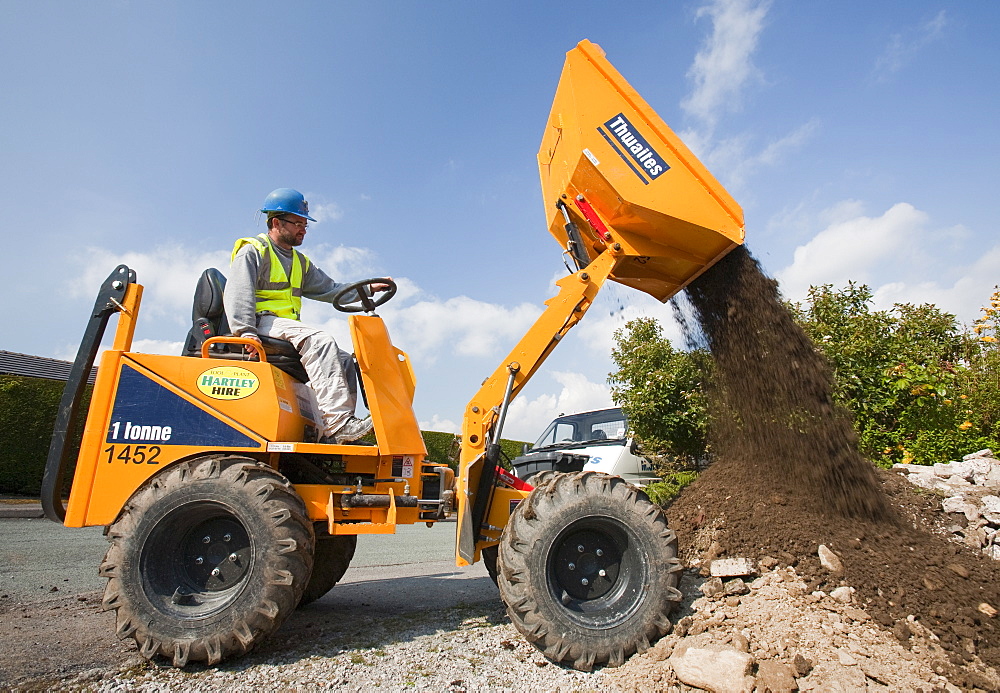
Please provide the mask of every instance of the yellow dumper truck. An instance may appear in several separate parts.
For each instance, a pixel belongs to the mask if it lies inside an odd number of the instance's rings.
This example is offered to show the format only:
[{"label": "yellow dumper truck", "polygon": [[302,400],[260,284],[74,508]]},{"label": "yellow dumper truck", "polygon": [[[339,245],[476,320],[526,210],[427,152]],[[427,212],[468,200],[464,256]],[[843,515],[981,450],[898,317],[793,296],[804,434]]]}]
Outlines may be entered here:
[{"label": "yellow dumper truck", "polygon": [[[550,659],[584,670],[620,663],[671,630],[670,612],[680,597],[676,539],[661,511],[640,490],[617,477],[594,472],[538,473],[527,485],[500,465],[500,436],[508,405],[568,331],[583,318],[606,280],[616,281],[666,301],[743,240],[742,210],[717,181],[588,40],[569,51],[537,156],[549,229],[572,265],[542,314],[470,400],[464,412],[459,469],[428,459],[413,407],[415,380],[408,355],[394,346],[376,308],[394,292],[356,304],[334,303],[347,313],[360,382],[374,422],[374,445],[337,445],[316,443],[316,417],[297,355],[287,343],[266,340],[258,360],[244,360],[242,339],[229,335],[221,300],[224,278],[218,270],[206,270],[196,288],[193,326],[181,357],[130,352],[143,289],[128,266],[117,267],[100,288],[60,409],[42,484],[46,516],[69,527],[105,526],[111,544],[99,572],[107,581],[103,606],[116,612],[118,636],[133,639],[145,657],[163,656],[178,666],[194,661],[212,664],[243,654],[274,632],[297,605],[322,597],[347,571],[359,535],[393,534],[398,524],[433,523],[457,513],[456,562],[463,567],[484,558],[515,626]],[[102,353],[66,507],[61,493],[82,392],[110,317],[118,316],[112,347]],[[356,287],[387,280],[374,279],[345,287],[343,297],[367,294]]]}]

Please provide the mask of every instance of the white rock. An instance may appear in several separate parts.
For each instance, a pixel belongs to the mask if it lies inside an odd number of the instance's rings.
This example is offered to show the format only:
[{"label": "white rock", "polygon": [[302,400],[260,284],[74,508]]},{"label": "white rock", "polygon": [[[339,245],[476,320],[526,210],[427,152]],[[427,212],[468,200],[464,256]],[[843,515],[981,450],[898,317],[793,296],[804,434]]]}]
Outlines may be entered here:
[{"label": "white rock", "polygon": [[844,666],[856,666],[858,663],[856,659],[847,651],[842,649],[837,650],[838,659],[839,663]]},{"label": "white rock", "polygon": [[669,662],[680,681],[687,685],[721,693],[741,693],[746,690],[747,676],[754,663],[753,656],[729,647],[719,646],[695,647],[682,644],[677,647],[669,658]]},{"label": "white rock", "polygon": [[984,458],[982,457],[990,458],[994,458],[993,452],[989,449],[984,449],[979,451],[965,455],[962,460],[967,460],[977,458]]},{"label": "white rock", "polygon": [[977,482],[988,488],[1000,488],[1000,464],[993,463],[984,480]]},{"label": "white rock", "polygon": [[834,599],[845,604],[851,602],[855,592],[854,588],[847,586],[841,586],[834,589],[830,592],[830,596]]},{"label": "white rock", "polygon": [[1000,560],[1000,545],[996,545],[994,544],[984,549],[984,553],[989,557],[995,560]]},{"label": "white rock", "polygon": [[970,523],[978,520],[981,516],[979,509],[976,505],[966,500],[964,496],[958,495],[947,498],[942,501],[942,511],[949,513],[960,513],[964,515]]},{"label": "white rock", "polygon": [[1000,497],[992,495],[982,497],[981,501],[983,508],[983,517],[991,524],[996,525],[1000,525]]},{"label": "white rock", "polygon": [[844,566],[837,554],[826,546],[821,544],[818,548],[818,555],[822,566],[832,573],[838,574],[844,572]]},{"label": "white rock", "polygon": [[961,475],[961,470],[956,466],[960,463],[954,463],[950,462],[948,463],[936,463],[932,466],[933,472],[936,476],[943,478],[950,477],[957,474]]},{"label": "white rock", "polygon": [[754,565],[752,560],[747,558],[729,558],[725,559],[716,559],[712,561],[710,569],[711,576],[716,577],[734,577],[750,575],[754,572]]},{"label": "white rock", "polygon": [[948,483],[932,474],[912,474],[908,476],[908,480],[912,483],[925,489],[942,491],[950,493],[952,490]]}]

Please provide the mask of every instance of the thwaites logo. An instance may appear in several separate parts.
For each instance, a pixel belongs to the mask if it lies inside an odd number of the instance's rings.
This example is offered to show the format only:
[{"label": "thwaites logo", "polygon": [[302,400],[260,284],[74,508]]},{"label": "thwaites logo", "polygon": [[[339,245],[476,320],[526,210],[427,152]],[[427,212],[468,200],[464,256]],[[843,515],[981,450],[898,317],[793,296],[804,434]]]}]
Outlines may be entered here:
[{"label": "thwaites logo", "polygon": [[211,398],[223,400],[233,400],[245,398],[256,392],[259,386],[259,379],[254,373],[244,368],[229,366],[223,366],[210,369],[200,374],[197,379],[197,386],[199,391]]},{"label": "thwaites logo", "polygon": [[596,129],[600,133],[644,184],[648,184],[657,178],[670,168],[662,157],[650,146],[648,142],[621,112]]}]

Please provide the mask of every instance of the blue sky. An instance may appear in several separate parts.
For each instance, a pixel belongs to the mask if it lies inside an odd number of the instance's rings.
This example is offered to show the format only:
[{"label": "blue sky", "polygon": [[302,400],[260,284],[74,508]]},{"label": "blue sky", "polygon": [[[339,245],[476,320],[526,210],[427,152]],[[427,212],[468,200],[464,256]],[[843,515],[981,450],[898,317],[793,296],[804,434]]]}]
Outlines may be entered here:
[{"label": "blue sky", "polygon": [[[897,302],[934,303],[969,323],[1000,280],[1000,243],[993,219],[999,149],[1000,4],[993,2],[814,2],[727,0],[684,2],[174,2],[0,0],[3,25],[0,126],[0,184],[7,202],[9,301],[26,319],[6,321],[0,349],[72,359],[98,284],[119,261],[133,266],[146,289],[136,349],[175,354],[187,330],[194,281],[206,266],[226,268],[233,239],[262,230],[256,211],[269,191],[282,186],[303,190],[318,215],[302,249],[339,281],[389,274],[400,282],[401,293],[381,311],[397,344],[412,356],[418,379],[415,408],[424,427],[458,431],[463,406],[540,311],[563,270],[559,249],[547,233],[535,156],[566,51],[585,37],[601,45],[614,65],[700,157],[745,209],[748,245],[791,299],[802,299],[810,284],[867,282],[881,308]],[[660,316],[673,336],[669,309],[636,292],[614,285],[555,353],[512,407],[505,435],[532,440],[556,413],[607,405],[612,332],[636,315]],[[346,321],[326,305],[312,305],[304,317],[346,340]]]}]

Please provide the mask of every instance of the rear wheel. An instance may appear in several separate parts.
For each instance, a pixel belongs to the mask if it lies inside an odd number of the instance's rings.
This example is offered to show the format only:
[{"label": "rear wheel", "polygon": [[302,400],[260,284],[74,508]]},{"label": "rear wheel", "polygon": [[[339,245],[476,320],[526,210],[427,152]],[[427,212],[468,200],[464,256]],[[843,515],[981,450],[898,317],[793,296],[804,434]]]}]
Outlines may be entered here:
[{"label": "rear wheel", "polygon": [[324,523],[316,523],[315,528],[316,541],[312,574],[302,596],[299,606],[304,606],[320,598],[332,589],[343,576],[348,568],[355,552],[357,543],[357,535],[330,535]]},{"label": "rear wheel", "polygon": [[303,503],[285,477],[249,458],[212,456],[173,465],[138,491],[109,530],[111,546],[101,566],[101,575],[108,578],[103,604],[106,609],[116,611],[118,637],[134,639],[142,655],[150,659],[158,655],[169,657],[178,668],[193,660],[214,664],[228,657],[246,653],[275,630],[294,609],[310,576],[314,537]]},{"label": "rear wheel", "polygon": [[661,510],[641,491],[616,477],[593,472],[579,472],[567,474],[548,473],[525,500],[519,504],[504,531],[499,548],[499,588],[511,620],[521,633],[550,659],[588,672],[596,665],[618,666],[637,651],[642,652],[672,628],[669,615],[682,596],[677,587],[681,565],[677,558],[677,541]]}]

